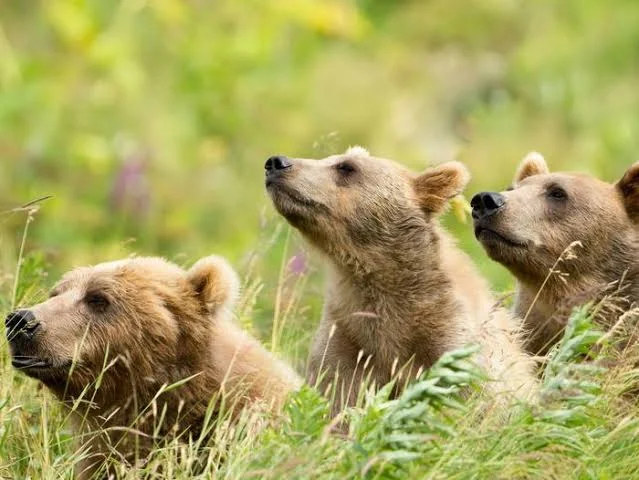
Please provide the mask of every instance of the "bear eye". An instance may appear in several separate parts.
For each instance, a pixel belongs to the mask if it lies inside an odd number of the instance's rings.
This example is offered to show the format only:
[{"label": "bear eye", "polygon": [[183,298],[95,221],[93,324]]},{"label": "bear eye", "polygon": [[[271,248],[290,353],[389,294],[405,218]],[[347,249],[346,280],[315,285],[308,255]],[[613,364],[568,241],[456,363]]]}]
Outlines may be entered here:
[{"label": "bear eye", "polygon": [[563,200],[567,199],[567,192],[562,188],[558,186],[551,186],[547,191],[547,197],[554,200]]},{"label": "bear eye", "polygon": [[98,293],[88,293],[84,299],[85,303],[93,310],[99,312],[103,312],[109,307],[110,303],[108,299],[105,295]]},{"label": "bear eye", "polygon": [[338,172],[343,175],[348,175],[353,173],[357,170],[356,169],[352,162],[344,161],[346,162],[341,162],[336,165],[335,167]]}]

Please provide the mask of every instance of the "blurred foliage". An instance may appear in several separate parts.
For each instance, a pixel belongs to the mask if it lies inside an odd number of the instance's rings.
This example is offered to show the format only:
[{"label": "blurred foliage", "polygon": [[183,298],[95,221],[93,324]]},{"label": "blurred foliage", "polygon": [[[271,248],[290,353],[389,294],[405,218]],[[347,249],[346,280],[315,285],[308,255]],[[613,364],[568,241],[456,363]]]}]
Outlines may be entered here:
[{"label": "blurred foliage", "polygon": [[[0,2],[0,212],[45,194],[55,197],[43,204],[31,229],[25,251],[43,250],[52,277],[72,266],[119,257],[131,252],[166,255],[183,263],[214,251],[229,256],[243,272],[266,280],[261,305],[265,319],[271,317],[285,234],[275,235],[278,221],[262,189],[263,160],[273,153],[315,157],[342,150],[350,144],[364,144],[373,154],[398,160],[416,169],[455,158],[467,162],[474,176],[468,192],[506,187],[520,158],[531,149],[543,151],[553,169],[578,169],[613,180],[634,160],[639,149],[639,4],[634,0],[603,2],[592,0],[426,0],[306,0],[266,2],[255,0],[119,0],[29,0]],[[451,217],[446,220],[498,289],[507,288],[510,281],[503,269],[489,261],[473,240],[470,226]],[[8,266],[17,258],[25,218],[20,214],[0,216],[0,259]],[[312,320],[316,322],[321,290],[315,279],[307,287]],[[300,241],[295,235],[286,255],[299,255]],[[256,265],[254,252],[264,253]]]}]

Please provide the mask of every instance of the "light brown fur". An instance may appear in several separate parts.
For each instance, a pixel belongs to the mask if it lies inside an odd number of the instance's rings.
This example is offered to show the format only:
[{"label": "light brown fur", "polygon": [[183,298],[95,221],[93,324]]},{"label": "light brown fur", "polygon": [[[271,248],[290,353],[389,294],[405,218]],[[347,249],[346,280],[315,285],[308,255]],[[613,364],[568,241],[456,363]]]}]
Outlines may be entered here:
[{"label": "light brown fur", "polygon": [[[233,323],[230,315],[239,287],[237,276],[225,260],[212,256],[198,261],[188,272],[160,258],[134,258],[76,269],[65,275],[54,288],[50,299],[30,309],[40,325],[32,341],[19,343],[18,336],[10,337],[13,357],[41,359],[50,365],[44,369],[25,369],[25,373],[43,382],[58,398],[71,407],[75,404],[73,417],[79,434],[86,434],[82,443],[88,438],[88,458],[80,466],[80,476],[87,477],[96,472],[110,455],[132,461],[145,458],[154,444],[179,435],[198,437],[208,407],[219,409],[222,402],[236,413],[243,407],[258,404],[270,409],[277,409],[290,391],[301,383],[296,374]],[[193,376],[182,386],[158,395],[161,388]],[[101,376],[99,388],[94,387],[97,377]]]},{"label": "light brown fur", "polygon": [[527,156],[522,162],[516,173],[512,189],[501,193],[506,202],[498,211],[483,221],[481,232],[476,228],[480,241],[490,257],[508,268],[517,279],[517,293],[515,313],[523,319],[525,328],[528,333],[527,349],[533,354],[545,354],[560,338],[573,307],[592,301],[598,302],[605,299],[597,319],[607,326],[614,324],[620,313],[633,307],[639,292],[639,231],[636,223],[639,213],[639,164],[634,164],[617,184],[609,184],[585,174],[551,173],[541,155],[534,153]]},{"label": "light brown fur", "polygon": [[403,365],[411,364],[406,371],[412,374],[421,369],[430,367],[443,353],[473,343],[480,344],[479,362],[493,379],[492,388],[519,396],[528,395],[534,385],[532,363],[522,350],[512,320],[504,310],[498,307],[487,286],[469,259],[440,227],[436,218],[450,198],[460,193],[468,182],[468,172],[461,164],[454,162],[442,165],[417,176],[394,162],[369,156],[362,148],[320,160],[288,159],[290,166],[277,172],[267,170],[267,189],[277,210],[314,246],[329,260],[327,289],[323,316],[309,357],[309,380],[315,383],[320,376],[323,391],[333,384],[338,392],[337,407],[355,402],[362,379],[368,376],[378,385],[386,384]]}]

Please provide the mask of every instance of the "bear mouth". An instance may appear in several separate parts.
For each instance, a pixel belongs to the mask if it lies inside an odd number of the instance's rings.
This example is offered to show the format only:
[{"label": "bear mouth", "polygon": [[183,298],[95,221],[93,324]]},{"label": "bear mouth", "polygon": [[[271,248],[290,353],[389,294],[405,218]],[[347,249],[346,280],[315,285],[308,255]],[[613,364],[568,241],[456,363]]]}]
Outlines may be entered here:
[{"label": "bear mouth", "polygon": [[17,356],[12,358],[12,366],[19,370],[46,369],[52,368],[54,366],[48,361],[33,357]]},{"label": "bear mouth", "polygon": [[266,186],[267,190],[270,195],[273,202],[280,212],[285,216],[291,212],[287,211],[292,208],[296,210],[302,209],[310,209],[316,213],[321,212],[328,213],[328,208],[323,204],[302,195],[296,190],[290,187],[284,183],[275,179],[266,179]]},{"label": "bear mouth", "polygon": [[26,356],[13,356],[11,363],[14,368],[30,376],[35,377],[45,376],[49,374],[65,372],[70,365],[70,363],[62,365],[56,365],[50,361],[38,357]]},{"label": "bear mouth", "polygon": [[475,235],[476,239],[482,243],[488,243],[495,242],[506,245],[510,247],[517,248],[522,248],[526,247],[526,244],[520,241],[515,240],[495,230],[486,227],[481,225],[477,225],[474,230]]}]

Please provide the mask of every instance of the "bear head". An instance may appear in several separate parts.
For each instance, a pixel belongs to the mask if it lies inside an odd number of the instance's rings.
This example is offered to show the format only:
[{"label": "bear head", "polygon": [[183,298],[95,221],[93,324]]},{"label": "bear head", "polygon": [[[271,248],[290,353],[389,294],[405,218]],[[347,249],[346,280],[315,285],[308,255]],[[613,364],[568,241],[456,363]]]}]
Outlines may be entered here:
[{"label": "bear head", "polygon": [[396,162],[374,157],[361,147],[353,147],[344,153],[317,160],[276,156],[269,158],[266,163],[266,189],[276,209],[317,248],[341,265],[353,265],[364,270],[375,269],[395,257],[399,260],[410,258],[406,255],[412,248],[419,249],[428,238],[435,236],[431,220],[442,212],[450,199],[462,192],[469,179],[468,170],[458,162],[444,163],[417,176]]},{"label": "bear head", "polygon": [[230,306],[237,295],[239,283],[235,273],[225,260],[212,256],[200,260],[188,271],[160,258],[133,258],[74,269],[65,275],[53,288],[49,300],[11,314],[6,318],[6,330],[14,367],[43,383],[64,400],[74,400],[92,385],[98,384],[96,403],[109,403],[130,397],[132,393],[140,394],[193,375],[204,369],[209,359],[211,330],[214,317]]},{"label": "bear head", "polygon": [[[551,173],[543,157],[537,153],[530,153],[524,158],[517,171],[512,187],[502,192],[483,192],[474,196],[471,202],[475,236],[492,259],[504,265],[523,283],[535,287],[546,281],[578,290],[580,284],[589,285],[619,281],[626,271],[636,263],[636,251],[639,215],[639,163],[632,165],[618,182],[610,184],[585,174]],[[559,270],[569,276],[551,276],[550,272],[556,262],[570,256],[570,261],[563,262]]]}]

